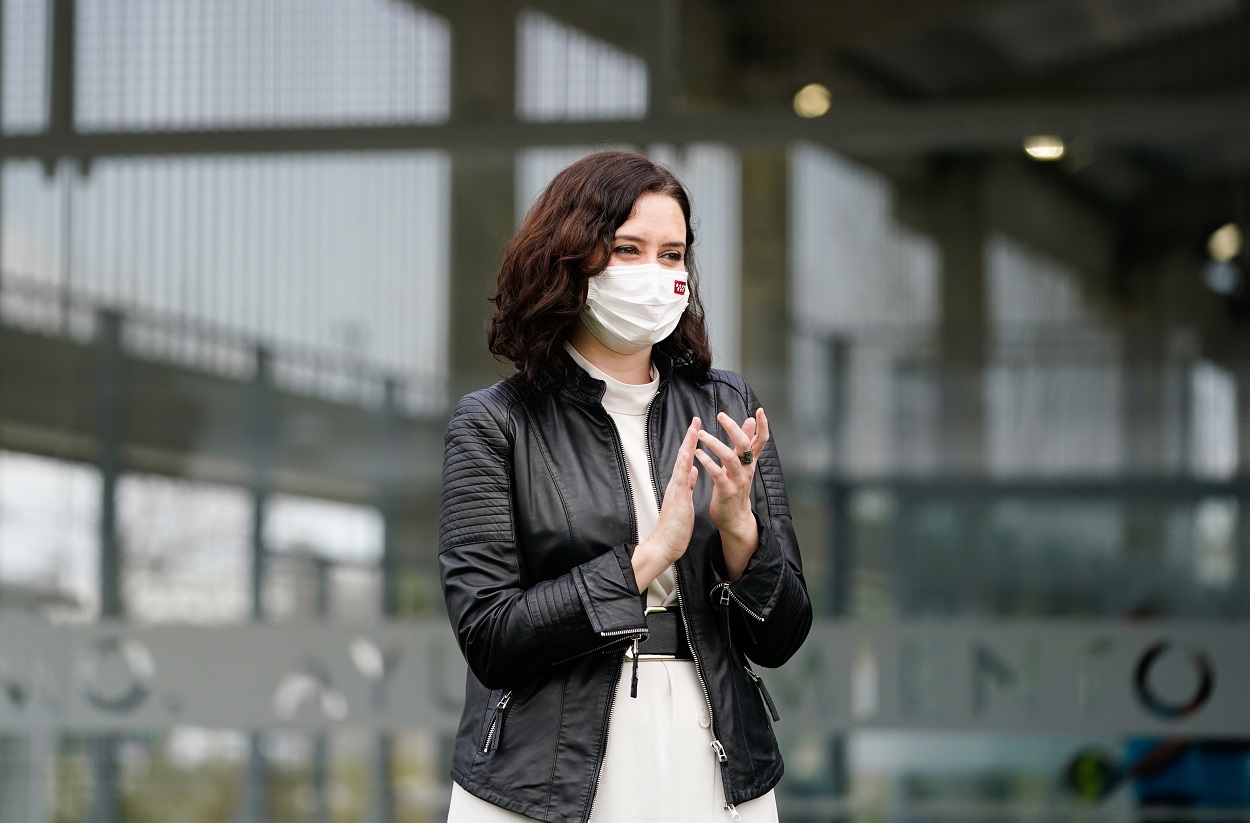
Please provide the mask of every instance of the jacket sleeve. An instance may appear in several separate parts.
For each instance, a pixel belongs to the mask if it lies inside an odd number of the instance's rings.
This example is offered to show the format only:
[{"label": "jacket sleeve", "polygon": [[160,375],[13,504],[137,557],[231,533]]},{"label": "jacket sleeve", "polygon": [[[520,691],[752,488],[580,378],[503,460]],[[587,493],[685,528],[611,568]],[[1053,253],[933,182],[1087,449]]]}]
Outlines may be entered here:
[{"label": "jacket sleeve", "polygon": [[[733,640],[751,660],[765,667],[777,667],[789,660],[805,640],[812,623],[812,609],[803,574],[798,542],[794,531],[784,478],[775,441],[771,437],[757,460],[753,509],[759,528],[759,544],[739,580],[732,583],[725,579],[723,562],[712,570],[716,582],[711,591],[713,607],[727,609]],[[742,382],[749,415],[753,416],[760,405],[752,390]]]},{"label": "jacket sleeve", "polygon": [[449,617],[469,667],[487,688],[514,688],[542,674],[551,666],[645,630],[645,618],[631,563],[632,545],[621,544],[555,578],[525,587],[515,532],[511,488],[511,443],[505,431],[505,415],[489,398],[471,394],[460,401],[447,428],[440,509],[440,574]]}]

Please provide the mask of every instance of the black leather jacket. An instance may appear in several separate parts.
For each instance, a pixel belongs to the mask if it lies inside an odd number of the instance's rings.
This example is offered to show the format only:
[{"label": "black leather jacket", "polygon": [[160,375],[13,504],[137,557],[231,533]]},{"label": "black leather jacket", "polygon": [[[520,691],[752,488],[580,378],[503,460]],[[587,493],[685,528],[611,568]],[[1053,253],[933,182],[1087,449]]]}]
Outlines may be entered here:
[{"label": "black leather jacket", "polygon": [[[449,617],[469,666],[465,704],[453,752],[452,777],[468,792],[501,807],[544,821],[585,821],[591,813],[624,647],[645,631],[644,610],[630,562],[637,529],[622,448],[614,425],[600,402],[606,387],[567,359],[569,377],[557,388],[541,390],[510,378],[461,399],[447,430],[440,518],[440,568]],[[718,532],[707,514],[713,482],[702,470],[694,493],[696,520],[690,545],[675,569],[680,604],[712,717],[710,757],[720,757],[726,801],[736,804],[764,795],[781,779],[782,761],[768,716],[776,712],[749,662],[772,667],[788,661],[808,634],[812,616],[777,450],[769,441],[759,459],[751,502],[760,528],[759,546],[740,580],[728,584]],[[720,410],[741,422],[760,404],[740,376],[719,370],[699,371],[656,355],[661,381],[646,420],[654,486],[663,491],[689,420],[698,415],[708,430],[729,441],[715,421]]]}]

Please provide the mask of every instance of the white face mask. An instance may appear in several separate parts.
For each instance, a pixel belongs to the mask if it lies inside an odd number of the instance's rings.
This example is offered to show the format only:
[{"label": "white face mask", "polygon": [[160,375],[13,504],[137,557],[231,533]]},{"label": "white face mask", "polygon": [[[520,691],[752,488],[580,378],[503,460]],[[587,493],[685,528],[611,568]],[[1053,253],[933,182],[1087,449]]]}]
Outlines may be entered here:
[{"label": "white face mask", "polygon": [[662,341],[676,328],[688,303],[687,272],[668,269],[654,263],[609,267],[589,280],[587,298],[581,314],[582,321],[593,335],[608,348],[620,354],[634,354]]}]

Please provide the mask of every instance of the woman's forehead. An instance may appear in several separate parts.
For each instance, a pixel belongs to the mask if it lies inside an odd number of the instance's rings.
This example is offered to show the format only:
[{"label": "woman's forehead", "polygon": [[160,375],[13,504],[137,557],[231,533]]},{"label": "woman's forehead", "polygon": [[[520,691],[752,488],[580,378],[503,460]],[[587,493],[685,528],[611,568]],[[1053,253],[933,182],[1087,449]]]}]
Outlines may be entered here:
[{"label": "woman's forehead", "polygon": [[617,230],[616,235],[627,234],[642,229],[675,231],[684,238],[686,231],[685,216],[681,206],[675,198],[667,194],[650,192],[644,194],[637,199],[628,219]]}]

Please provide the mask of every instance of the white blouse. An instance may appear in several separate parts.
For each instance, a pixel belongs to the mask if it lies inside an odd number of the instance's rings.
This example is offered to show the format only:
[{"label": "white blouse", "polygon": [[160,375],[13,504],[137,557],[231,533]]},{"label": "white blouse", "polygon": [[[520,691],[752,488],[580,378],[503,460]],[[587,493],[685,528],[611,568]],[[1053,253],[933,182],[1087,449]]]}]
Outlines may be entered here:
[{"label": "white blouse", "polygon": [[[572,358],[591,376],[606,383],[602,404],[617,427],[625,456],[627,472],[630,481],[640,543],[654,530],[659,514],[658,498],[648,465],[646,435],[646,419],[648,408],[658,389],[659,379],[654,364],[651,368],[651,381],[645,384],[627,384],[613,378],[586,360],[567,340],[564,345]],[[666,606],[677,603],[673,570],[671,565],[651,583],[646,593],[648,606]]]}]

